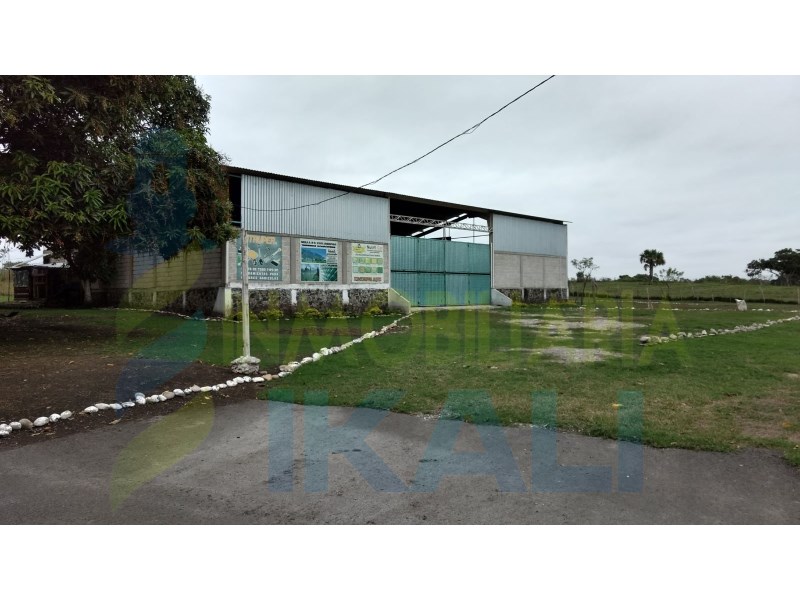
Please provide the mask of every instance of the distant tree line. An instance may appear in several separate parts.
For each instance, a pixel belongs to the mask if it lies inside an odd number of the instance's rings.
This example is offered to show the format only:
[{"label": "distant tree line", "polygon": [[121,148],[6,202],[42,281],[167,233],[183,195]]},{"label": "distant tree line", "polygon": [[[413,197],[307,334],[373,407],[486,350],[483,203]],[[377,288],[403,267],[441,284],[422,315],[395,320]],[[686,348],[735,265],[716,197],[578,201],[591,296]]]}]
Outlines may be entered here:
[{"label": "distant tree line", "polygon": [[[684,277],[684,272],[671,267],[654,272],[655,266],[662,266],[666,264],[663,252],[655,249],[644,250],[638,257],[646,272],[633,275],[620,274],[615,281],[643,283],[665,283],[668,288],[670,283],[677,282],[728,284],[753,283],[793,286],[800,285],[800,249],[785,248],[775,252],[773,257],[766,259],[757,259],[748,263],[746,270],[747,278],[734,275],[708,275],[692,280]],[[570,262],[577,270],[576,281],[583,283],[584,291],[587,283],[597,280],[593,278],[593,272],[599,268],[594,262],[592,257],[580,259],[574,259]],[[614,281],[606,277],[598,281]]]}]

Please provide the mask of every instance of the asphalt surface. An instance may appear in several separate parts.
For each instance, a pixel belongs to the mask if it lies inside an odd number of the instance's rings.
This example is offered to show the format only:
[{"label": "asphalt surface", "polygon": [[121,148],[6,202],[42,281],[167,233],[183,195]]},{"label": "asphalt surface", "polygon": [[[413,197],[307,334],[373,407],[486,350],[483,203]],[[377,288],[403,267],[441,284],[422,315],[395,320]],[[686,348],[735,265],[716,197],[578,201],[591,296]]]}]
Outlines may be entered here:
[{"label": "asphalt surface", "polygon": [[[367,409],[307,407],[256,400],[200,410],[167,423],[164,417],[133,421],[0,451],[0,524],[68,523],[383,524],[767,524],[800,524],[800,472],[772,451],[752,450],[726,454],[652,448],[558,432],[538,428],[478,426]],[[186,449],[170,459],[176,447]]]}]

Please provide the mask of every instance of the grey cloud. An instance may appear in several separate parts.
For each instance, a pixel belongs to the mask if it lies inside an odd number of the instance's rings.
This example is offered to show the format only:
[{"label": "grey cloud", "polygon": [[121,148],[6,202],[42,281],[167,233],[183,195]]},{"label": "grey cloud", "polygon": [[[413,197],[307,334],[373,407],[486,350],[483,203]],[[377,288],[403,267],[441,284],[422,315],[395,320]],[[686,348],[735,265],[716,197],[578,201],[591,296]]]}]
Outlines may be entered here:
[{"label": "grey cloud", "polygon": [[[567,76],[555,78],[480,127],[411,167],[379,183],[375,188],[570,220],[570,257],[594,256],[603,277],[639,272],[638,253],[651,246],[663,250],[669,263],[692,276],[720,273],[742,274],[747,262],[786,246],[800,247],[800,168],[800,77],[585,77]],[[211,143],[235,165],[352,185],[364,184],[412,159],[467,128],[545,77],[202,77],[197,80],[212,97]]]}]

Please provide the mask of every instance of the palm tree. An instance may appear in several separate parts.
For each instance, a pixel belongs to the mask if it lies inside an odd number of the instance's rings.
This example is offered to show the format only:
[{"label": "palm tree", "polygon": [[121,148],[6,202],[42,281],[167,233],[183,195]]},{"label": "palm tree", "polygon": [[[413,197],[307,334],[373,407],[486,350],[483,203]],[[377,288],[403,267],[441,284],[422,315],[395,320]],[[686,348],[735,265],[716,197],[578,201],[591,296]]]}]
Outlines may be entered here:
[{"label": "palm tree", "polygon": [[662,252],[654,249],[647,249],[640,254],[640,261],[644,266],[645,270],[649,272],[650,283],[652,283],[653,277],[653,271],[655,267],[665,265],[664,257]]}]

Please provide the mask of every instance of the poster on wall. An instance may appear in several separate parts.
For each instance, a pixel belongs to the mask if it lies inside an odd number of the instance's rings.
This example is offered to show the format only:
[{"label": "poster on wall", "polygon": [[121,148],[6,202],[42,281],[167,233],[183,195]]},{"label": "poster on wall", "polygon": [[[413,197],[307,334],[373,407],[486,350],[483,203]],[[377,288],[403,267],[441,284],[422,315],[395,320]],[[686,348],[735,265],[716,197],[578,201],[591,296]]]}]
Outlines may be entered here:
[{"label": "poster on wall", "polygon": [[[247,233],[247,239],[248,279],[252,281],[282,281],[282,236],[275,236]],[[242,280],[242,264],[241,237],[237,241],[237,279]]]},{"label": "poster on wall", "polygon": [[333,241],[300,239],[300,248],[301,263],[300,270],[300,280],[304,282],[338,282],[338,242]]},{"label": "poster on wall", "polygon": [[384,246],[381,244],[360,244],[354,243],[352,246],[352,279],[354,283],[384,283]]}]

